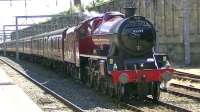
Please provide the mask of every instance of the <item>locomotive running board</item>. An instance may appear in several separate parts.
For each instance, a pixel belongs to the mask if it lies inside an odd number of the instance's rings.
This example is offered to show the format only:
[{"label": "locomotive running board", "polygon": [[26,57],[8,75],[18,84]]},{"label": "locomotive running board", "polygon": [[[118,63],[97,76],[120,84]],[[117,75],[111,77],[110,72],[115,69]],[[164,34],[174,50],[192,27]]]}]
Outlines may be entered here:
[{"label": "locomotive running board", "polygon": [[107,60],[108,58],[104,56],[98,56],[90,55],[80,54],[80,57],[86,57],[96,59],[102,59]]}]

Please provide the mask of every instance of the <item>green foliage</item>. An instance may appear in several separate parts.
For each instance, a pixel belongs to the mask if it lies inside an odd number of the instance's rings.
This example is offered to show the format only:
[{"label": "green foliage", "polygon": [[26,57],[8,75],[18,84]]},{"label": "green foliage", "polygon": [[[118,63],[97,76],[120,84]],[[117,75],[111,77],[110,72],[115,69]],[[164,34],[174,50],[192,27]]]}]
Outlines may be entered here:
[{"label": "green foliage", "polygon": [[86,6],[86,10],[89,10],[90,11],[94,9],[98,6],[104,5],[105,4],[111,1],[112,0],[95,0],[93,3]]}]

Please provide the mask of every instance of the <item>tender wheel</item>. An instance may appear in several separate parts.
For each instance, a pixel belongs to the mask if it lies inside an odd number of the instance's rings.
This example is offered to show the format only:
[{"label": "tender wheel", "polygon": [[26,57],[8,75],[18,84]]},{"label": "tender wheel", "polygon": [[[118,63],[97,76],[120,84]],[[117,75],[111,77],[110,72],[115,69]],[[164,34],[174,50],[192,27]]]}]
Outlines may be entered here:
[{"label": "tender wheel", "polygon": [[83,67],[80,69],[81,73],[81,81],[85,84],[87,84],[89,78],[87,77],[89,76],[88,73],[88,67]]},{"label": "tender wheel", "polygon": [[160,97],[160,83],[158,82],[154,82],[153,85],[153,95],[152,93],[153,99],[154,101],[158,101]]},{"label": "tender wheel", "polygon": [[89,78],[88,83],[89,87],[93,88],[94,86],[94,79],[92,75],[90,75]]}]

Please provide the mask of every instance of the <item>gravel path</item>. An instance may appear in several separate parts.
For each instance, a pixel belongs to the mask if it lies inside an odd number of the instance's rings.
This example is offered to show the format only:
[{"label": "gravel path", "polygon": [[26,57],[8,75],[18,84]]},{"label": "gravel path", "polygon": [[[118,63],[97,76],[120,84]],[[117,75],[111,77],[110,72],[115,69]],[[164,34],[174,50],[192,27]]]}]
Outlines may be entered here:
[{"label": "gravel path", "polygon": [[17,72],[5,64],[1,62],[0,63],[0,67],[6,71],[6,72],[11,78],[14,82],[16,84],[21,88],[22,88],[27,95],[41,108],[44,112],[72,112],[72,110],[65,105],[63,104],[52,96],[48,94],[47,94],[41,89],[31,82],[22,76]]}]

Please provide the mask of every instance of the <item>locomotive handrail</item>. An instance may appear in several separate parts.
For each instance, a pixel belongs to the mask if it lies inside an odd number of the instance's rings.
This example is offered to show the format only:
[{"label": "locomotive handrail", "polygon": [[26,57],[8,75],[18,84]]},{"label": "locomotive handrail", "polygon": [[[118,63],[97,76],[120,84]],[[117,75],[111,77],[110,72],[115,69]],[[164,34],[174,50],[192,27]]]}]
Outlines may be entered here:
[{"label": "locomotive handrail", "polygon": [[155,53],[153,48],[152,47],[153,51],[153,56],[156,68],[158,69],[158,67],[156,59],[154,53]]},{"label": "locomotive handrail", "polygon": [[85,57],[97,59],[103,59],[107,60],[108,58],[104,56],[96,56],[92,55],[80,54],[80,56]]}]

